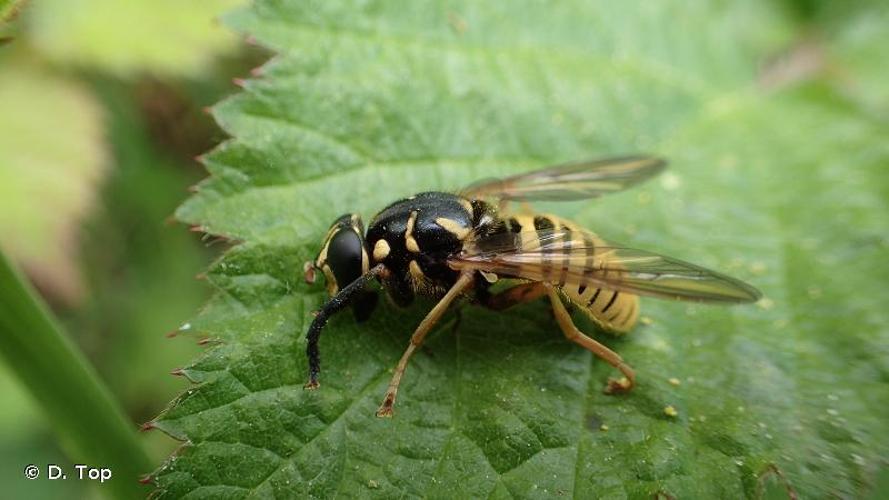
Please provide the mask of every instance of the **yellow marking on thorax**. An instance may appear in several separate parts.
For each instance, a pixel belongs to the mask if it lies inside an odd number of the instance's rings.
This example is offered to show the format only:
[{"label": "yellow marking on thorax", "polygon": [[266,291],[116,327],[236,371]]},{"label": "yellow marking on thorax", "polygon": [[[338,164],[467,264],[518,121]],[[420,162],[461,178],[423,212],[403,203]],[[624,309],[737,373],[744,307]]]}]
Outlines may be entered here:
[{"label": "yellow marking on thorax", "polygon": [[389,254],[391,249],[388,243],[385,239],[379,239],[374,246],[373,254],[374,260],[378,262],[384,260]]},{"label": "yellow marking on thorax", "polygon": [[474,211],[471,202],[468,200],[463,198],[459,198],[459,202],[471,217]]},{"label": "yellow marking on thorax", "polygon": [[409,270],[413,281],[418,284],[423,283],[426,279],[425,275],[422,270],[418,264],[414,259],[409,262]]},{"label": "yellow marking on thorax", "polygon": [[417,211],[412,211],[407,222],[407,226],[405,232],[405,245],[408,251],[415,253],[419,253],[420,249],[418,244],[412,233],[413,233],[417,215]]},{"label": "yellow marking on thorax", "polygon": [[456,221],[446,218],[440,217],[435,219],[435,222],[444,229],[453,234],[458,240],[462,241],[467,237],[471,230],[470,228],[462,226]]}]

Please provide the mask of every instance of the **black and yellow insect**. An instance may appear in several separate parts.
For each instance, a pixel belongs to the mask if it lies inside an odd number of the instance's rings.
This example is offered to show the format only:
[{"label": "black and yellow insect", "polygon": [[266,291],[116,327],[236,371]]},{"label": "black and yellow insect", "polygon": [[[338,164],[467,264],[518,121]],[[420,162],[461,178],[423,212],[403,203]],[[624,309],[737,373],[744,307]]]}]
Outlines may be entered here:
[{"label": "black and yellow insect", "polygon": [[[425,192],[397,201],[376,214],[365,233],[361,219],[353,213],[342,216],[333,223],[316,260],[306,264],[306,281],[313,282],[316,269],[324,274],[331,299],[315,316],[308,332],[309,389],[317,388],[320,369],[318,339],[330,316],[351,304],[359,320],[368,316],[373,308],[375,296],[365,289],[371,281],[378,280],[387,294],[399,305],[408,305],[417,294],[439,300],[412,334],[409,345],[397,365],[377,416],[391,416],[400,381],[411,356],[454,300],[466,296],[476,304],[498,310],[545,296],[551,303],[557,322],[566,337],[617,368],[624,375],[620,380],[609,379],[606,392],[628,391],[635,383],[634,371],[620,356],[576,328],[563,302],[574,304],[606,332],[622,335],[635,325],[639,311],[639,295],[678,300],[719,303],[753,302],[760,298],[759,290],[732,277],[669,257],[610,243],[572,222],[553,215],[524,215],[508,211],[508,202],[516,201],[586,199],[625,189],[663,171],[665,161],[647,156],[633,156],[557,166],[508,178],[474,184],[459,193]],[[492,283],[505,279],[515,282],[512,287],[495,294],[489,290]]]}]

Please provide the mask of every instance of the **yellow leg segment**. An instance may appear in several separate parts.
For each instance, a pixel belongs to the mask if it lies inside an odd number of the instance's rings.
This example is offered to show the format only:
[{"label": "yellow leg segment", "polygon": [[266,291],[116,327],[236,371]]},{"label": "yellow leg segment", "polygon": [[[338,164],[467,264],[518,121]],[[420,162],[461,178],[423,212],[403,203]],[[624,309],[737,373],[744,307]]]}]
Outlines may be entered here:
[{"label": "yellow leg segment", "polygon": [[399,361],[389,385],[382,403],[376,413],[377,417],[391,417],[399,385],[407,365],[413,353],[422,343],[427,334],[443,315],[451,303],[473,284],[473,272],[466,272],[461,274],[457,281],[445,295],[430,311],[417,328],[411,337],[409,345]]},{"label": "yellow leg segment", "polygon": [[552,306],[555,317],[566,338],[586,349],[624,373],[624,378],[617,380],[609,378],[605,393],[610,394],[630,391],[635,384],[635,374],[632,368],[624,362],[619,355],[602,344],[585,335],[575,326],[556,289],[551,285],[545,284]]}]

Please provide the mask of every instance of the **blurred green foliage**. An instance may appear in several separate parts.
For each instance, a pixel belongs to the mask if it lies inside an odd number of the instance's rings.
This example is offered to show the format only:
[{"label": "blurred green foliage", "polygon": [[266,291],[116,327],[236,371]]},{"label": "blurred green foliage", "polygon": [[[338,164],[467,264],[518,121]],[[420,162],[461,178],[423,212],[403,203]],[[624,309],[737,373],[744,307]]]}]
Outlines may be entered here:
[{"label": "blurred green foliage", "polygon": [[[193,278],[215,249],[169,220],[174,209],[203,172],[193,158],[224,137],[201,109],[230,92],[232,76],[242,76],[259,59],[236,42],[236,36],[216,25],[212,18],[233,1],[191,4],[184,14],[175,2],[44,2],[21,4],[12,24],[0,27],[8,39],[0,51],[0,246],[14,255],[53,306],[69,333],[85,352],[132,419],[134,429],[153,416],[184,386],[182,380],[167,374],[199,351],[193,341],[166,338],[206,297],[206,286]],[[78,463],[78,457],[64,455],[51,428],[15,379],[0,365],[0,476],[10,497],[50,498],[81,496],[90,485],[80,482],[26,481],[21,469],[29,463]],[[158,434],[144,433],[139,436],[156,461],[170,452],[176,444]],[[157,43],[159,30],[166,34],[165,43]],[[0,13],[12,8],[5,2]]]},{"label": "blurred green foliage", "polygon": [[13,18],[21,4],[21,0],[0,0],[0,22]]},{"label": "blurred green foliage", "polygon": [[[114,473],[101,473],[103,490],[116,497],[125,498],[139,495],[143,488],[135,481],[150,464],[150,458],[139,441],[131,421],[117,400],[98,376],[94,367],[59,326],[53,314],[4,253],[0,250],[0,356],[37,403],[69,456],[84,464],[105,464],[91,469],[105,469]],[[22,470],[27,478],[49,478],[49,468],[32,463]],[[67,474],[73,479],[77,477],[77,471],[67,468]]]},{"label": "blurred green foliage", "polygon": [[232,53],[236,47],[236,37],[230,32],[219,28],[213,17],[242,2],[238,0],[203,0],[199,2],[184,2],[176,0],[133,1],[101,0],[39,0],[28,7],[29,39],[36,49],[50,61],[58,65],[86,67],[121,76],[133,76],[148,72],[156,75],[202,77],[215,70],[215,57]]},{"label": "blurred green foliage", "polygon": [[0,135],[0,192],[3,208],[0,212],[0,228],[15,238],[3,238],[5,250],[18,259],[36,281],[55,296],[71,304],[84,294],[73,249],[77,244],[78,224],[94,205],[97,190],[108,166],[108,152],[105,147],[102,110],[89,88],[74,78],[56,73],[20,58],[6,64],[15,65],[15,73],[0,79],[0,106],[7,120]]}]

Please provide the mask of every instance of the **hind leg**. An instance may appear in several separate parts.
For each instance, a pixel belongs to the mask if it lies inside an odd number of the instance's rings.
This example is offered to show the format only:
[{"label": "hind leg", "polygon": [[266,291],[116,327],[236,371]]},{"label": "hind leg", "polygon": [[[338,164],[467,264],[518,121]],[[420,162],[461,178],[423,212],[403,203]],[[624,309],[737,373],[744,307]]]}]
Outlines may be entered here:
[{"label": "hind leg", "polygon": [[582,333],[574,324],[557,290],[552,285],[544,284],[545,292],[549,296],[556,319],[559,325],[567,339],[583,347],[621,371],[624,376],[621,380],[609,379],[605,392],[609,394],[627,392],[635,385],[635,374],[632,368],[624,362],[619,355],[607,347]]}]

